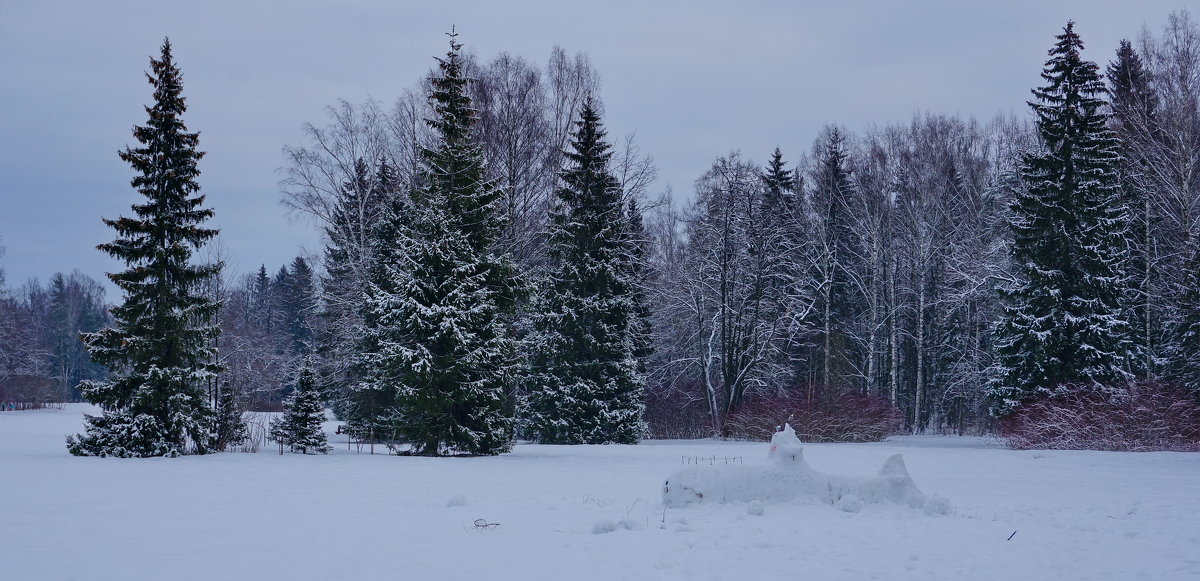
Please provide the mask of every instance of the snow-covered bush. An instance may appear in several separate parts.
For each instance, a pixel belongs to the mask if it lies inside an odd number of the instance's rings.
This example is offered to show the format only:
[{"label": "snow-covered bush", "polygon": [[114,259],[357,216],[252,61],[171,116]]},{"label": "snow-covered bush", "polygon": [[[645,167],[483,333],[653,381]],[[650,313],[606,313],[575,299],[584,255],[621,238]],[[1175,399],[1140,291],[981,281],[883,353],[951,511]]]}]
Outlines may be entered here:
[{"label": "snow-covered bush", "polygon": [[848,392],[829,398],[824,403],[814,404],[798,393],[769,397],[758,397],[746,403],[739,412],[729,416],[726,421],[726,433],[733,437],[752,439],[769,439],[778,426],[786,422],[794,427],[801,440],[808,442],[868,442],[879,441],[901,430],[903,423],[899,411],[883,398],[854,392]]},{"label": "snow-covered bush", "polygon": [[1063,386],[1055,395],[1023,404],[1002,423],[1002,430],[1010,446],[1017,449],[1084,449],[1126,451],[1142,451],[1165,450],[1192,451],[1200,450],[1200,405],[1182,389],[1153,382],[1142,382],[1131,386],[1127,392],[1114,392],[1090,385]]}]

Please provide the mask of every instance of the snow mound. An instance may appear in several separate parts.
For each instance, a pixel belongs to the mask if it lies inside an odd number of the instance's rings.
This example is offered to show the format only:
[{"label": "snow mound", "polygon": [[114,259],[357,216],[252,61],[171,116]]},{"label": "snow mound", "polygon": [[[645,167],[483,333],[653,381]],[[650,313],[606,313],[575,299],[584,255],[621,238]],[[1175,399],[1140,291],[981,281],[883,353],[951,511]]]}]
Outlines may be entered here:
[{"label": "snow mound", "polygon": [[643,528],[643,524],[629,518],[619,520],[607,519],[601,519],[595,522],[593,529],[593,534],[603,534],[615,531],[619,529],[630,530],[639,530]]},{"label": "snow mound", "polygon": [[801,443],[790,426],[786,426],[772,436],[767,465],[692,466],[677,472],[663,484],[663,503],[669,507],[681,507],[700,502],[770,502],[775,503],[809,499],[837,505],[846,512],[858,512],[863,504],[887,501],[926,509],[927,514],[948,514],[951,510],[949,500],[935,496],[936,502],[932,502],[923,495],[909,475],[901,453],[888,458],[875,477],[857,477],[826,474],[813,469],[804,459]]},{"label": "snow mound", "polygon": [[840,510],[850,513],[856,513],[862,510],[863,506],[863,501],[854,495],[847,495],[840,498],[839,505]]},{"label": "snow mound", "polygon": [[943,516],[951,514],[953,508],[949,500],[943,497],[936,495],[932,495],[926,499],[924,506],[924,510],[927,515],[934,516]]},{"label": "snow mound", "polygon": [[748,504],[747,510],[747,514],[754,516],[762,516],[764,513],[764,504],[760,501],[753,501]]}]

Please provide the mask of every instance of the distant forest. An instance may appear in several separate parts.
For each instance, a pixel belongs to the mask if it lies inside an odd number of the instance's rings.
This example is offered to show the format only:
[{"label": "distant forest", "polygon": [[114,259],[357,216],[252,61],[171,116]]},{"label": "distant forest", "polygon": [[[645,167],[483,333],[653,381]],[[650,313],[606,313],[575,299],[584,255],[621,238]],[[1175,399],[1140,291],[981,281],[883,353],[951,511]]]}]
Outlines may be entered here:
[{"label": "distant forest", "polygon": [[[286,146],[282,199],[291,212],[311,218],[324,232],[324,251],[246,274],[220,273],[194,287],[219,306],[213,350],[220,373],[205,380],[215,407],[220,392],[229,392],[241,410],[279,410],[305,364],[313,367],[323,399],[358,437],[407,443],[415,453],[503,451],[514,438],[563,443],[636,442],[640,437],[761,437],[789,420],[805,440],[875,440],[892,433],[1020,433],[1073,405],[1075,429],[1095,411],[1183,405],[1194,422],[1200,389],[1200,28],[1185,11],[1117,46],[1081,48],[1087,21],[1058,31],[1028,113],[983,121],[921,111],[905,122],[860,130],[829,123],[806,151],[721,151],[684,202],[654,188],[657,166],[633,136],[606,135],[600,76],[586,56],[555,48],[543,65],[505,52],[486,62],[455,45],[432,72],[391,103],[338,101],[321,121],[304,125],[305,141]],[[112,324],[99,283],[77,272],[15,287],[0,282],[0,401],[78,401],[80,380],[106,380],[106,369],[91,362],[79,336]],[[494,416],[456,415],[422,388],[439,383]]]}]

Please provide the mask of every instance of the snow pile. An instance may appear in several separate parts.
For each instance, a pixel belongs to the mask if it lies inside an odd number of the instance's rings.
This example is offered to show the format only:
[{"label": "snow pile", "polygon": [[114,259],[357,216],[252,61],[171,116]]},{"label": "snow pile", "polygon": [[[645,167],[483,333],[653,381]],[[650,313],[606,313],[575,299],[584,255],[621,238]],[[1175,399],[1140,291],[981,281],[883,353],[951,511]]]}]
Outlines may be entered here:
[{"label": "snow pile", "polygon": [[674,474],[663,485],[663,503],[669,507],[679,507],[698,502],[786,502],[803,499],[813,499],[838,506],[845,512],[858,512],[865,503],[892,502],[926,510],[927,514],[949,514],[952,508],[949,502],[938,496],[927,498],[917,487],[908,473],[901,454],[896,454],[887,459],[876,477],[855,477],[827,474],[814,470],[804,459],[802,445],[789,424],[772,436],[767,465],[734,465],[689,467]]},{"label": "snow pile", "polygon": [[593,525],[593,534],[603,534],[616,531],[620,529],[634,531],[643,529],[644,525],[636,520],[628,518],[618,520],[608,519],[600,519]]}]

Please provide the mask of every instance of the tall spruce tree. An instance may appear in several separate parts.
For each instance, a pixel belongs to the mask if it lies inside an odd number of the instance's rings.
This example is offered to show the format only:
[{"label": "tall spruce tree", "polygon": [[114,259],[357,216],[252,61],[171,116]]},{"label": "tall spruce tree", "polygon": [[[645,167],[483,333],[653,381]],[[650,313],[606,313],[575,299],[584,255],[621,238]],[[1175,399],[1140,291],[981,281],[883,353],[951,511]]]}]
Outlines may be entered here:
[{"label": "tall spruce tree", "polygon": [[396,371],[403,357],[412,355],[409,344],[419,339],[399,316],[410,305],[408,297],[409,288],[408,269],[410,264],[408,253],[417,247],[413,230],[415,213],[425,211],[399,196],[387,200],[380,219],[373,229],[370,249],[373,265],[365,281],[364,301],[358,314],[362,329],[356,340],[357,359],[343,374],[350,381],[342,391],[339,404],[351,432],[359,438],[393,440],[398,437],[402,419],[397,406],[398,393],[403,389]]},{"label": "tall spruce tree", "polygon": [[809,398],[820,403],[847,386],[847,377],[853,374],[850,330],[861,304],[854,281],[854,274],[860,258],[854,246],[855,234],[851,221],[851,201],[854,191],[849,168],[846,140],[840,129],[832,127],[824,139],[815,146],[816,164],[811,177],[812,189],[809,196],[814,242],[811,246],[813,271],[811,277],[817,286],[817,308],[813,310],[817,334],[811,366],[816,371]]},{"label": "tall spruce tree", "polygon": [[635,316],[634,324],[634,345],[633,354],[638,363],[639,374],[646,375],[647,362],[654,352],[653,339],[653,313],[649,295],[650,279],[652,275],[649,262],[652,242],[645,228],[643,212],[635,197],[628,201],[628,242],[632,253],[629,263],[632,299]]},{"label": "tall spruce tree", "polygon": [[363,388],[394,395],[394,404],[376,412],[392,424],[398,437],[412,446],[414,454],[437,455],[446,453],[497,454],[510,450],[515,432],[508,399],[515,374],[515,344],[507,335],[502,317],[515,309],[515,270],[508,258],[495,256],[492,251],[503,227],[496,208],[500,193],[485,177],[483,156],[471,130],[477,119],[466,90],[471,80],[463,74],[464,59],[456,35],[451,33],[450,50],[445,59],[438,59],[440,74],[431,79],[434,117],[427,121],[435,132],[434,146],[421,150],[420,188],[411,194],[411,204],[392,203],[375,237],[375,266],[370,275],[364,312]]},{"label": "tall spruce tree", "polygon": [[1130,329],[1123,306],[1126,290],[1127,222],[1118,187],[1117,168],[1120,161],[1116,139],[1103,112],[1105,88],[1094,63],[1081,59],[1082,42],[1069,21],[1052,50],[1042,75],[1048,85],[1032,90],[1038,101],[1029,103],[1036,115],[1043,151],[1025,157],[1021,174],[1026,187],[1013,199],[1010,224],[1014,237],[1011,253],[1019,283],[1005,293],[1008,302],[998,329],[997,349],[1000,372],[989,391],[993,415],[1006,416],[1027,399],[1053,394],[1056,390],[1076,383],[1118,390],[1126,379],[1135,349],[1129,338]]},{"label": "tall spruce tree", "polygon": [[1193,239],[1190,243],[1189,254],[1182,279],[1177,308],[1177,320],[1175,324],[1178,330],[1179,337],[1176,341],[1177,345],[1170,357],[1171,364],[1168,370],[1170,379],[1183,387],[1200,401],[1200,242]]},{"label": "tall spruce tree", "polygon": [[[326,400],[332,403],[334,412],[346,420],[347,399],[360,381],[355,360],[362,327],[361,308],[371,256],[373,230],[379,223],[385,201],[381,184],[372,180],[368,163],[359,157],[354,163],[352,176],[336,192],[333,213],[325,232],[324,271],[321,287],[321,310],[316,332],[319,382]],[[391,178],[391,173],[382,162],[378,176]]]},{"label": "tall spruce tree", "polygon": [[1133,326],[1131,337],[1143,355],[1139,369],[1149,376],[1156,372],[1157,363],[1168,349],[1158,339],[1163,333],[1163,315],[1160,311],[1164,282],[1155,270],[1159,260],[1158,246],[1155,242],[1155,218],[1148,176],[1153,173],[1152,162],[1144,156],[1150,142],[1158,138],[1156,123],[1157,98],[1151,85],[1149,72],[1129,41],[1122,39],[1116,53],[1116,59],[1107,67],[1111,112],[1109,123],[1116,133],[1122,160],[1118,167],[1121,199],[1126,208],[1129,224],[1129,318]]},{"label": "tall spruce tree", "polygon": [[758,262],[755,298],[772,317],[783,317],[788,307],[784,299],[789,283],[796,278],[796,273],[788,260],[800,234],[796,227],[796,203],[795,194],[798,188],[797,177],[793,171],[787,170],[780,148],[776,147],[762,174],[763,186],[762,202],[757,209],[759,216],[759,232],[750,241]]},{"label": "tall spruce tree", "polygon": [[535,322],[537,332],[531,360],[531,384],[528,402],[530,432],[540,442],[570,444],[636,443],[644,430],[642,397],[645,382],[635,356],[639,334],[636,285],[638,245],[631,235],[619,183],[609,170],[610,150],[599,116],[590,99],[584,103],[571,144],[572,150],[564,153],[568,166],[560,174],[563,185],[556,192],[556,205],[550,216],[549,249],[550,268],[542,287]]},{"label": "tall spruce tree", "polygon": [[297,256],[292,262],[290,274],[287,279],[287,286],[283,290],[283,313],[290,342],[289,350],[292,355],[304,357],[311,353],[313,345],[313,328],[312,319],[317,306],[317,292],[314,273],[303,257]]},{"label": "tall spruce tree", "polygon": [[192,254],[218,232],[201,226],[214,212],[203,207],[204,196],[199,193],[197,161],[204,155],[197,150],[198,133],[188,133],[181,117],[186,110],[181,75],[172,58],[170,40],[164,40],[159,60],[152,59],[148,80],[154,88],[154,105],[147,108],[149,123],[134,128],[134,136],[143,147],[125,149],[119,156],[138,172],[131,184],[147,201],[132,206],[136,216],[104,221],[118,232],[117,240],[97,247],[126,263],[128,269],[108,276],[125,294],[125,303],[111,310],[115,325],[84,336],[93,360],[109,367],[115,373],[107,380],[86,382],[81,386],[84,397],[104,410],[100,416],[86,416],[86,434],[68,437],[68,448],[72,454],[129,457],[164,456],[209,452],[213,417],[206,386],[220,370],[215,361],[214,342],[219,330],[213,323],[219,304],[204,296],[202,285],[219,272],[220,264],[191,264]]},{"label": "tall spruce tree", "polygon": [[787,170],[780,147],[776,147],[773,152],[763,174],[763,178],[765,190],[763,203],[765,212],[774,220],[782,220],[789,216],[793,202],[792,197],[797,188],[797,178],[794,172]]},{"label": "tall spruce tree", "polygon": [[251,288],[251,303],[248,315],[251,323],[259,330],[267,334],[271,334],[274,317],[273,310],[275,302],[272,296],[271,278],[268,274],[264,263],[254,276]]}]

